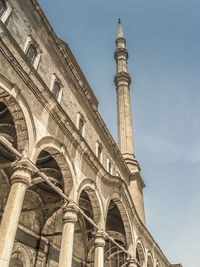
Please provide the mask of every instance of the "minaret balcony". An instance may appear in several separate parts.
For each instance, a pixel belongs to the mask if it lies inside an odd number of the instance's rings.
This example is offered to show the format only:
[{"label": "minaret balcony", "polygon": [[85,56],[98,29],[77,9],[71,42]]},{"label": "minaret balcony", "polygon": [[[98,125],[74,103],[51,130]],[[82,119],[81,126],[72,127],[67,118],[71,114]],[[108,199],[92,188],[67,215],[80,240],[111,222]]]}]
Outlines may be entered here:
[{"label": "minaret balcony", "polygon": [[131,79],[129,73],[123,72],[119,72],[121,73],[118,73],[115,75],[114,82],[116,86],[119,86],[120,83],[126,83],[126,85],[130,86],[131,82]]},{"label": "minaret balcony", "polygon": [[128,52],[126,48],[117,48],[114,54],[115,61],[117,62],[118,61],[118,57],[120,56],[124,56],[127,60],[128,58]]}]

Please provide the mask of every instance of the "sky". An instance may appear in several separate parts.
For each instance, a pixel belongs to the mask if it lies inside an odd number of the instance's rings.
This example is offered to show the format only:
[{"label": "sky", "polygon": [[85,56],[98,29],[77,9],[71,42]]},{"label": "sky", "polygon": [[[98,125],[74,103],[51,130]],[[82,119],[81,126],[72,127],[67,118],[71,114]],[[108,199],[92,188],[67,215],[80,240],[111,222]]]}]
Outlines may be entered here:
[{"label": "sky", "polygon": [[113,81],[115,73],[115,62],[113,56],[115,49],[115,42],[117,31],[117,21],[120,17],[129,52],[128,67],[132,79],[131,90],[131,100],[132,106],[135,155],[140,164],[142,176],[146,185],[144,196],[147,227],[162,250],[171,263],[182,263],[184,267],[200,267],[199,255],[200,243],[200,146],[199,138],[200,134],[200,51],[200,14],[200,0],[194,0],[78,0],[38,0],[57,35],[68,43],[99,102],[99,111],[117,143],[117,134],[116,91]]}]

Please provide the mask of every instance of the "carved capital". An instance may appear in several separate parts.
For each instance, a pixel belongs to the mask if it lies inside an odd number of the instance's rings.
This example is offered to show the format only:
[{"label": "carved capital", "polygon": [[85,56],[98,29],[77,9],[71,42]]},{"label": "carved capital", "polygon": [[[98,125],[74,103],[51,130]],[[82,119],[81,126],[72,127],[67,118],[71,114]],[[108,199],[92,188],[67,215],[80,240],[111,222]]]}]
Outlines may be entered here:
[{"label": "carved capital", "polygon": [[13,165],[13,173],[11,177],[11,184],[18,183],[24,183],[28,186],[30,186],[31,182],[31,176],[34,172],[30,167],[23,163],[19,162]]},{"label": "carved capital", "polygon": [[76,223],[77,219],[77,215],[78,211],[76,205],[72,203],[68,204],[68,205],[63,207],[63,222],[64,224],[69,222],[73,223]]},{"label": "carved capital", "polygon": [[105,245],[105,233],[102,231],[97,231],[95,234],[94,246],[97,247],[104,247]]},{"label": "carved capital", "polygon": [[128,267],[137,267],[137,260],[133,258],[130,258],[128,261]]}]

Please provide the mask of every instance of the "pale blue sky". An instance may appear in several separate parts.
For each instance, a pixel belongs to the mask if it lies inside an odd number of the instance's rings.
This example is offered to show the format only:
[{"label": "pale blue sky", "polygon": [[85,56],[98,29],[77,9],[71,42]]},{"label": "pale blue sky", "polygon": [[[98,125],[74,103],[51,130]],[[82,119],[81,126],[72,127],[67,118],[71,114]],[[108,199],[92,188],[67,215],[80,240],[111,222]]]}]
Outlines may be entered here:
[{"label": "pale blue sky", "polygon": [[200,33],[200,0],[194,0],[75,0],[71,1],[61,0],[38,0],[58,36],[69,44],[77,60],[99,101],[99,110],[111,133],[116,141],[116,104],[115,87],[113,83],[115,72],[115,64],[113,56],[117,29],[117,18],[121,18],[122,23],[129,53],[129,71],[132,78],[131,93],[132,100],[135,154],[141,166],[143,178],[147,186],[144,191],[145,206],[148,228],[155,239],[165,254],[172,263],[181,262],[184,267],[199,267],[200,233],[200,144],[199,140],[200,130],[200,87]]}]

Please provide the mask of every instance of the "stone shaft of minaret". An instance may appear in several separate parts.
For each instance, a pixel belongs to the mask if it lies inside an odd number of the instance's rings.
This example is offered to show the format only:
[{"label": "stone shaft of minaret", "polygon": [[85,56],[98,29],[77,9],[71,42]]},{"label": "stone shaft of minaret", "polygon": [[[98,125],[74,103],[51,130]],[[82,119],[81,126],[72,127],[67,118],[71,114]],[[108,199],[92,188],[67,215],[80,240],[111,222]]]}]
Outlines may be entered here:
[{"label": "stone shaft of minaret", "polygon": [[118,32],[116,42],[116,50],[114,55],[116,62],[116,74],[114,80],[116,86],[117,96],[117,110],[118,132],[118,145],[122,155],[130,171],[130,177],[128,186],[137,212],[142,222],[145,224],[145,216],[143,194],[143,189],[145,185],[140,174],[140,168],[138,163],[134,155],[133,131],[132,126],[131,108],[130,97],[130,88],[131,80],[128,71],[127,61],[128,57],[128,52],[126,48],[126,41],[124,37],[121,23],[119,18],[118,27]]},{"label": "stone shaft of minaret", "polygon": [[116,50],[114,55],[116,62],[116,75],[114,81],[116,86],[117,92],[117,101],[118,135],[118,143],[121,153],[125,159],[134,157],[133,131],[132,128],[131,108],[130,99],[130,91],[129,87],[131,82],[130,76],[128,72],[127,60],[128,58],[128,52],[126,48],[126,42],[124,37],[121,23],[119,18],[118,28],[118,32],[116,42]]}]

